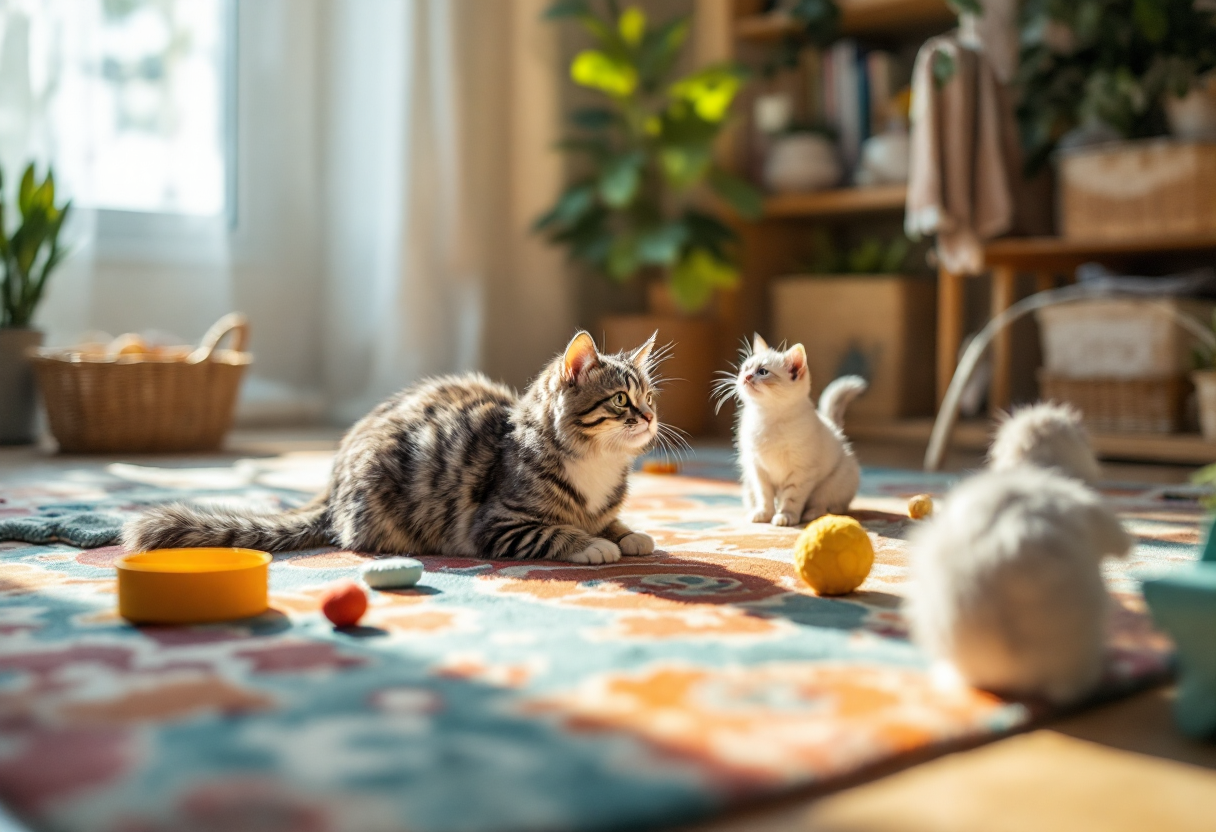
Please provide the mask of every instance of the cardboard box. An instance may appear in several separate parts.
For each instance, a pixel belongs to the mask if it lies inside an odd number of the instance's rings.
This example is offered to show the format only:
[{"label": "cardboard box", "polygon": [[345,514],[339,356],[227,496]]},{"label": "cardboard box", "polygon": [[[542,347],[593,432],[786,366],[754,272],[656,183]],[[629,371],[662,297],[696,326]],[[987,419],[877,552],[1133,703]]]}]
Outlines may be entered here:
[{"label": "cardboard box", "polygon": [[803,343],[808,355],[814,398],[832,379],[849,372],[865,376],[871,388],[849,407],[849,419],[881,421],[932,415],[935,411],[936,279],[898,275],[847,275],[843,276],[793,276],[774,281],[772,292],[774,336],[791,344]]}]

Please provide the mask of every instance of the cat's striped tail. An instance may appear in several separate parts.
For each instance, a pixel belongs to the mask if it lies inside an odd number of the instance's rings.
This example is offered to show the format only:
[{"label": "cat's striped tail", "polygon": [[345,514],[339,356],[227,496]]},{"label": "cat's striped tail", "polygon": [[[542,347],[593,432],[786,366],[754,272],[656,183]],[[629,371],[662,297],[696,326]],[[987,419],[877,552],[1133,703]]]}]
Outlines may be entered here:
[{"label": "cat's striped tail", "polygon": [[194,507],[179,503],[156,507],[127,523],[122,532],[122,545],[131,552],[162,548],[215,547],[249,548],[274,552],[295,550],[329,545],[331,541],[329,505],[326,497],[321,497],[299,508],[276,514],[245,514],[230,510]]},{"label": "cat's striped tail", "polygon": [[818,413],[838,428],[842,428],[845,413],[850,403],[868,389],[868,384],[862,377],[855,375],[846,375],[838,378],[829,383],[820,396],[818,407]]}]

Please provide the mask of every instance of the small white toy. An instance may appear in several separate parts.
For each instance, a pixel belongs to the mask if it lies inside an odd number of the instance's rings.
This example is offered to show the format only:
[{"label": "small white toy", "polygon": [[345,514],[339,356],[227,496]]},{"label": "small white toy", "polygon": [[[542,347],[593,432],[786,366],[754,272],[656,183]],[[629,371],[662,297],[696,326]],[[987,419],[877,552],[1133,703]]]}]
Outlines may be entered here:
[{"label": "small white toy", "polygon": [[368,587],[375,589],[409,588],[417,584],[424,571],[423,563],[417,559],[405,557],[395,557],[383,559],[373,559],[361,567],[361,577]]}]

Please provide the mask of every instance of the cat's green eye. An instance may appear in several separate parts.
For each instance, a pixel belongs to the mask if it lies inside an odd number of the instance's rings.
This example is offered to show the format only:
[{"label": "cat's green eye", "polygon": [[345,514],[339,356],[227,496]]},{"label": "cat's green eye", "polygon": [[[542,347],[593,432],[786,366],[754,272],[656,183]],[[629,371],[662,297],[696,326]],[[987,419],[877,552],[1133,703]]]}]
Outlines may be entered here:
[{"label": "cat's green eye", "polygon": [[619,392],[613,396],[611,402],[614,407],[623,408],[627,406],[629,402],[628,397],[624,392]]}]

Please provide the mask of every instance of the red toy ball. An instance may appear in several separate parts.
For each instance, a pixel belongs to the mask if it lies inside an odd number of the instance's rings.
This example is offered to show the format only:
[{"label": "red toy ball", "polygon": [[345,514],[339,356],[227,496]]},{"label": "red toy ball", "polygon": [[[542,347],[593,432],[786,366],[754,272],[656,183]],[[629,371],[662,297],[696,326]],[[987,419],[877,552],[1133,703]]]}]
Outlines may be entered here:
[{"label": "red toy ball", "polygon": [[341,628],[355,626],[367,610],[368,600],[365,591],[356,583],[348,581],[337,585],[326,592],[322,599],[322,612],[336,627]]}]

